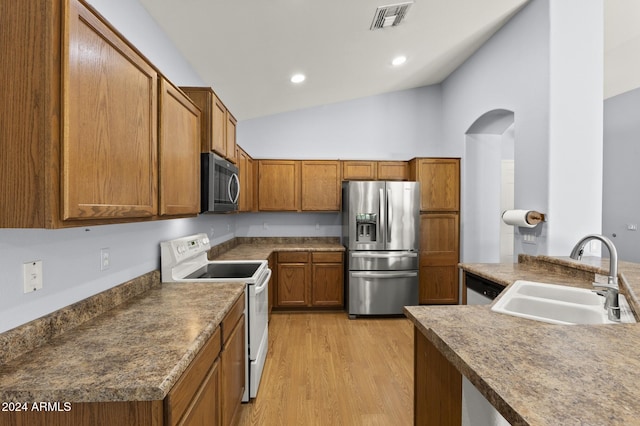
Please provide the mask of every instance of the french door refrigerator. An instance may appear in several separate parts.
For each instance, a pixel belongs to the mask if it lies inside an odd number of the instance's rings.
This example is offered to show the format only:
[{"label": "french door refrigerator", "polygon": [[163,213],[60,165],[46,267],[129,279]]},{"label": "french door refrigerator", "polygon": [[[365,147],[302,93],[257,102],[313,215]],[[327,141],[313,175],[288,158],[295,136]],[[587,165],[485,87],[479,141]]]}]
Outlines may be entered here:
[{"label": "french door refrigerator", "polygon": [[347,250],[348,264],[346,271],[346,281],[345,295],[349,318],[365,315],[396,315],[403,314],[403,305],[418,305],[418,258],[420,235],[419,228],[420,184],[416,182],[374,181],[348,181],[342,183],[342,241]]}]

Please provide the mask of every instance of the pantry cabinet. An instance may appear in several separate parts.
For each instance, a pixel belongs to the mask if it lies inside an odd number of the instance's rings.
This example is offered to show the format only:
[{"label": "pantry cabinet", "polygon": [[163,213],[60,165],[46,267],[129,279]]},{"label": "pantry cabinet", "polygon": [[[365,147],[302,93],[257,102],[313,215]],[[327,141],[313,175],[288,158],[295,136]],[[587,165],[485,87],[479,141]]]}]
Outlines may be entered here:
[{"label": "pantry cabinet", "polygon": [[415,158],[410,163],[410,176],[421,184],[421,238],[419,268],[420,283],[419,288],[419,304],[457,304],[459,300],[459,282],[457,265],[459,261],[460,169],[460,160],[456,158]]},{"label": "pantry cabinet", "polygon": [[[185,198],[177,197],[171,185],[160,186],[159,148],[170,152],[187,141],[160,141],[158,134],[159,120],[173,120],[168,111],[177,111],[173,106],[158,113],[159,75],[156,69],[106,21],[81,0],[64,0],[49,2],[25,1],[3,3],[0,23],[4,36],[0,38],[0,50],[12,53],[0,61],[0,80],[4,93],[0,101],[0,131],[4,146],[0,162],[0,227],[25,228],[56,228],[149,220],[165,215],[196,214],[190,207],[185,208],[185,199],[193,196],[199,187],[187,184]],[[181,109],[177,120],[195,121],[193,111],[185,114]],[[160,206],[162,196],[168,202]]]},{"label": "pantry cabinet", "polygon": [[419,273],[420,280],[419,291],[419,304],[457,304],[459,300],[458,268],[459,256],[459,213],[451,213],[423,213],[420,217],[421,240],[420,244]]},{"label": "pantry cabinet", "polygon": [[201,142],[201,148],[202,152],[214,152],[233,163],[236,163],[236,120],[211,87],[194,87],[182,86],[181,88],[202,111]]},{"label": "pantry cabinet", "polygon": [[289,252],[284,251],[277,253],[276,294],[274,308],[343,308],[344,304],[343,298],[344,288],[344,265],[342,252],[302,251]]},{"label": "pantry cabinet", "polygon": [[460,160],[456,158],[416,158],[411,161],[410,168],[410,178],[421,183],[421,211],[459,211],[460,207]]},{"label": "pantry cabinet", "polygon": [[159,162],[160,166],[159,195],[159,215],[174,215],[197,214],[200,208],[200,181],[198,172],[200,167],[200,111],[187,96],[165,79],[161,77],[159,95],[160,115],[159,138]]}]

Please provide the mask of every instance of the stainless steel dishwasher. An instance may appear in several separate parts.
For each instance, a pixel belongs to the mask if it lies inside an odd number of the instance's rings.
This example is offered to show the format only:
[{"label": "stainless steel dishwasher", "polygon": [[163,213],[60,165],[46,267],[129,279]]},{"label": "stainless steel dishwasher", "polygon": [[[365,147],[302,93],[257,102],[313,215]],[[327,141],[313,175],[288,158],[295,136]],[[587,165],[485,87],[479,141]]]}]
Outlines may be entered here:
[{"label": "stainless steel dishwasher", "polygon": [[[509,424],[491,404],[486,399],[467,378],[462,376],[462,426],[508,426]],[[466,295],[467,305],[483,305],[490,304],[500,293],[505,288],[497,284],[476,275],[467,272],[465,273]]]}]

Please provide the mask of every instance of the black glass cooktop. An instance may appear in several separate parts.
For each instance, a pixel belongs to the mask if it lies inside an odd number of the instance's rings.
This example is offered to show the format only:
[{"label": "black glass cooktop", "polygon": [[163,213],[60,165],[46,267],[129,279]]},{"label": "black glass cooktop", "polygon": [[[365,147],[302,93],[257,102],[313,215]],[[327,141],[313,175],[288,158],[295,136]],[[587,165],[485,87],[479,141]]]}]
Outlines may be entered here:
[{"label": "black glass cooktop", "polygon": [[187,279],[209,278],[222,279],[239,279],[243,278],[250,279],[261,265],[261,263],[242,263],[210,263],[200,268],[191,274],[185,277]]}]

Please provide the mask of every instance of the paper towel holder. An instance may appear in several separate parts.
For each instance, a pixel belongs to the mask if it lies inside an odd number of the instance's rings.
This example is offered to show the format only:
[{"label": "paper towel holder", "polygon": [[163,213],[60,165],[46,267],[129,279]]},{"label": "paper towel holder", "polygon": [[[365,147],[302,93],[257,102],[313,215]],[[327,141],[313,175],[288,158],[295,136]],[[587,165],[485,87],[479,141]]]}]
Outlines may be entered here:
[{"label": "paper towel holder", "polygon": [[537,211],[533,210],[505,210],[502,214],[502,219],[505,224],[509,225],[525,227],[532,228],[536,226],[542,222],[546,222],[546,215]]}]

